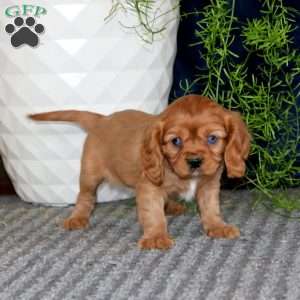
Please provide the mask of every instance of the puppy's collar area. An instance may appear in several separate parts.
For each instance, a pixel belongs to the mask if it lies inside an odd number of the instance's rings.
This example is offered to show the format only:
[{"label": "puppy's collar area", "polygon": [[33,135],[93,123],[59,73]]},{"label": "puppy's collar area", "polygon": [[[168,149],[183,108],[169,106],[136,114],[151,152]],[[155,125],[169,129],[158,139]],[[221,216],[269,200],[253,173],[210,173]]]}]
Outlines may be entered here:
[{"label": "puppy's collar area", "polygon": [[198,184],[199,178],[193,178],[189,180],[188,186],[186,190],[186,191],[183,192],[179,194],[180,198],[181,198],[187,202],[190,202],[195,198]]}]

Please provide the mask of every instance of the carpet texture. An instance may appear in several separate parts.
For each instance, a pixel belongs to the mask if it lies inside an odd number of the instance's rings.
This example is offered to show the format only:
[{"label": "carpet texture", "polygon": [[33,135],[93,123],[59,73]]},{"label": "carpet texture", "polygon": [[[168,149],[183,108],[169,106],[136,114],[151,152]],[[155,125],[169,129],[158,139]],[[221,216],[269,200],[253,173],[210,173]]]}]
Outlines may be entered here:
[{"label": "carpet texture", "polygon": [[[110,299],[167,300],[172,299],[224,300],[300,299],[300,221],[287,219],[271,213],[263,209],[253,209],[251,193],[244,191],[225,192],[222,195],[222,210],[227,221],[239,226],[241,230],[241,238],[233,241],[208,239],[203,233],[197,215],[191,212],[182,216],[169,218],[169,231],[176,240],[176,245],[169,251],[139,251],[136,244],[141,233],[137,222],[135,207],[132,201],[123,201],[98,205],[93,216],[90,229],[84,231],[66,232],[59,225],[72,208],[59,208],[36,206],[24,203],[16,197],[0,197],[0,300],[85,299]],[[300,190],[296,190],[296,194],[300,195]]]}]

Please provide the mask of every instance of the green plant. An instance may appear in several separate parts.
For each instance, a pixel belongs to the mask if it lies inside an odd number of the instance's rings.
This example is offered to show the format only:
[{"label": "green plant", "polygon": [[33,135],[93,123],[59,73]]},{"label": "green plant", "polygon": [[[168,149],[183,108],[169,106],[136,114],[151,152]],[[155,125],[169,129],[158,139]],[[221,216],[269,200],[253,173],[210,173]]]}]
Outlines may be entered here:
[{"label": "green plant", "polygon": [[133,29],[138,36],[146,43],[152,43],[164,33],[167,28],[168,24],[173,21],[177,16],[174,17],[174,13],[177,9],[179,5],[179,0],[174,1],[174,4],[169,4],[173,1],[165,0],[112,0],[112,7],[110,13],[106,19],[109,20],[115,16],[116,14],[121,13],[126,16],[126,20],[130,19],[129,24],[121,22],[120,23],[123,27],[129,29]]},{"label": "green plant", "polygon": [[254,207],[258,204],[267,209],[278,215],[291,219],[295,219],[300,220],[300,214],[299,216],[300,208],[300,204],[299,197],[296,195],[290,194],[286,191],[280,191],[276,193],[271,197],[267,197],[267,198],[261,193],[256,193],[255,198]]},{"label": "green plant", "polygon": [[[295,102],[299,96],[299,85],[296,81],[296,76],[300,74],[300,56],[293,47],[291,35],[294,28],[292,11],[285,7],[282,0],[264,0],[262,5],[261,18],[248,20],[246,24],[239,24],[237,19],[234,15],[235,0],[230,1],[231,7],[228,0],[214,0],[200,13],[196,13],[201,15],[195,34],[198,41],[195,45],[201,45],[203,49],[201,56],[205,63],[205,68],[201,68],[194,81],[188,79],[181,83],[181,88],[188,94],[194,84],[201,85],[203,94],[209,96],[230,109],[239,110],[243,115],[253,137],[252,149],[246,178],[249,183],[269,197],[273,197],[273,190],[277,188],[283,189],[298,185],[300,180],[296,178],[295,174],[300,172],[300,166],[295,163],[300,159],[296,149],[300,142],[299,108]],[[235,39],[235,33],[238,26],[241,26],[241,33],[243,46],[246,51],[245,57],[239,57],[239,53],[235,53],[232,49]],[[259,62],[255,68],[249,68],[249,62],[252,62],[254,57]],[[300,208],[296,204],[294,208]],[[274,200],[274,204],[279,202]]]}]

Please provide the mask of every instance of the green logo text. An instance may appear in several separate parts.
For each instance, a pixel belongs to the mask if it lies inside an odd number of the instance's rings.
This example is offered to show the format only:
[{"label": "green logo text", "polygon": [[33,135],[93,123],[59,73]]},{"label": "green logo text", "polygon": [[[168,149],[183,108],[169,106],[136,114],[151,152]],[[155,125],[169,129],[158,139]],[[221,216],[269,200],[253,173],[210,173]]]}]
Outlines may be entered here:
[{"label": "green logo text", "polygon": [[27,16],[31,15],[29,16],[39,17],[43,15],[47,14],[47,10],[41,6],[29,5],[23,4],[25,5],[16,5],[9,7],[5,10],[5,15],[8,17]]}]

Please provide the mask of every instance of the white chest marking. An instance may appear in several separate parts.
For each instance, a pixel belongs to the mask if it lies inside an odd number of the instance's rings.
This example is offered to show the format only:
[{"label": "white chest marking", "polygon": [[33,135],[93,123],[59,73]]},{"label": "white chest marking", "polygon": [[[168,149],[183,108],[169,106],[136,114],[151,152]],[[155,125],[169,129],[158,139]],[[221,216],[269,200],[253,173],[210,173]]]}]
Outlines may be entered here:
[{"label": "white chest marking", "polygon": [[187,190],[181,193],[180,192],[180,197],[184,199],[185,201],[189,202],[193,200],[195,198],[196,192],[198,181],[198,179],[191,179],[188,186]]}]

